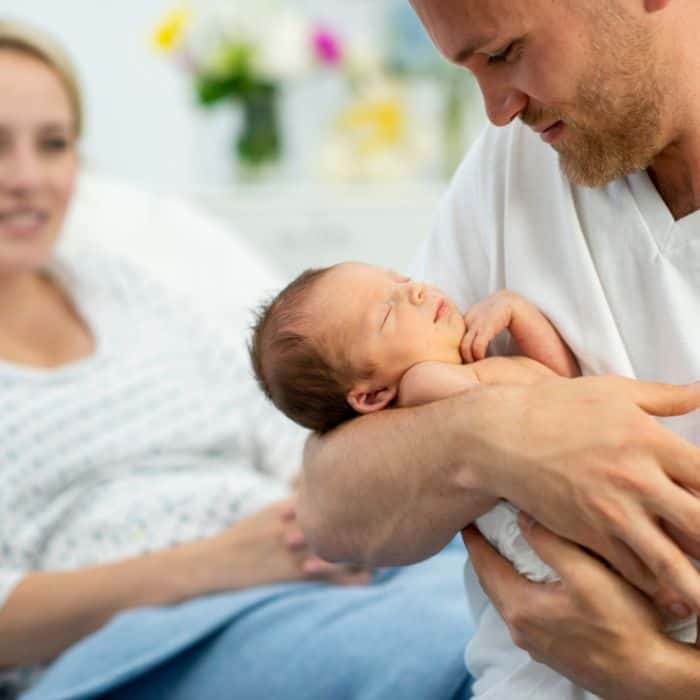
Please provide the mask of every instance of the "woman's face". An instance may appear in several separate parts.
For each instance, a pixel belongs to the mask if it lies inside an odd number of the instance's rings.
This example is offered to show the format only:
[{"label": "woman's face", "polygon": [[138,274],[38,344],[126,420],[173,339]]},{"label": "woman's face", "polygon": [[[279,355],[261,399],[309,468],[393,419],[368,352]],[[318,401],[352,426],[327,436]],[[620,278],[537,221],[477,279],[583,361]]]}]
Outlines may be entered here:
[{"label": "woman's face", "polygon": [[55,72],[41,60],[18,50],[0,48],[0,275],[34,271],[42,267],[50,256],[62,225],[75,183],[78,161],[74,111],[65,88]]}]

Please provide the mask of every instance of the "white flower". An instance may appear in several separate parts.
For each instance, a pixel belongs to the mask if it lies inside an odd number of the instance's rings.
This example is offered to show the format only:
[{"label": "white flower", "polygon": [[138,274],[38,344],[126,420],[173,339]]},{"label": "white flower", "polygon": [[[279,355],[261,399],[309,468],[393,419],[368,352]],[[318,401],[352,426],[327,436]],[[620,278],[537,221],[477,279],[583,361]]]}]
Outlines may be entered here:
[{"label": "white flower", "polygon": [[288,80],[301,77],[311,70],[313,63],[312,44],[311,46],[312,30],[311,23],[302,15],[290,10],[280,10],[275,16],[273,21],[268,22],[258,39],[258,49],[256,64],[260,70],[261,74],[273,80]]},{"label": "white flower", "polygon": [[195,64],[205,70],[217,72],[222,55],[230,51],[230,46],[246,46],[249,50],[255,72],[259,78],[275,82],[298,78],[309,72],[313,66],[312,33],[312,23],[300,12],[288,7],[279,0],[211,0],[205,2],[197,14],[188,39],[189,53]]},{"label": "white flower", "polygon": [[366,37],[356,37],[349,45],[346,51],[345,66],[347,72],[351,80],[366,83],[372,81],[386,79],[382,55],[378,47]]}]

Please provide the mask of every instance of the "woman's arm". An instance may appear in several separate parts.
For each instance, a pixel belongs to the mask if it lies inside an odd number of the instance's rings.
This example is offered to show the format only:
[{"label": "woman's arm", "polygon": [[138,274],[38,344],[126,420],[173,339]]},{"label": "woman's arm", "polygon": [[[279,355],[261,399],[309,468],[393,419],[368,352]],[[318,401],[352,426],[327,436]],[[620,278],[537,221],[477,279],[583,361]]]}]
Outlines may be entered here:
[{"label": "woman's arm", "polygon": [[62,572],[44,572],[30,573],[19,582],[0,611],[0,667],[12,667],[46,662],[83,637],[98,629],[119,611],[133,607],[174,603],[191,595],[187,588],[195,583],[187,580],[185,562],[191,553],[186,546],[112,564]]},{"label": "woman's arm", "polygon": [[117,612],[133,607],[171,604],[199,595],[219,591],[240,589],[282,581],[321,579],[337,583],[365,583],[368,577],[365,573],[350,573],[344,568],[328,564],[311,555],[295,522],[295,503],[290,499],[267,507],[214,536],[119,562],[70,571],[30,573],[19,582],[0,611],[0,668],[36,664],[48,661],[79,640],[102,626]]},{"label": "woman's arm", "polygon": [[489,344],[503,329],[508,329],[524,355],[544,365],[560,376],[575,377],[580,375],[580,369],[574,356],[553,325],[540,310],[519,295],[509,290],[501,290],[471,307],[465,315],[467,331],[462,342],[462,352],[466,361],[470,362],[484,359]]}]

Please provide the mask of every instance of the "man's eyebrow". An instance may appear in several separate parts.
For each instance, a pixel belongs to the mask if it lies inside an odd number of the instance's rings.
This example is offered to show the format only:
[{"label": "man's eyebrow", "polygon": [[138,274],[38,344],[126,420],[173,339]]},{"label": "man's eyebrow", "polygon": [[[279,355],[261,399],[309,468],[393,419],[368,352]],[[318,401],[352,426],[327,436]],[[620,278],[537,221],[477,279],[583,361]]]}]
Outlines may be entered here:
[{"label": "man's eyebrow", "polygon": [[450,59],[456,64],[463,64],[470,59],[475,52],[482,47],[490,43],[491,39],[485,36],[479,36],[471,40]]}]

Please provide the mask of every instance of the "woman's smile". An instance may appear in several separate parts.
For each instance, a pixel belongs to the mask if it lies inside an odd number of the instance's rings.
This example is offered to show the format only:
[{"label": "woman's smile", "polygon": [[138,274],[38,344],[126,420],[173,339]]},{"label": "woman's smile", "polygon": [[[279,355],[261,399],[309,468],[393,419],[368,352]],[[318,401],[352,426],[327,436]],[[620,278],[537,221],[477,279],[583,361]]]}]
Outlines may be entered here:
[{"label": "woman's smile", "polygon": [[0,211],[0,234],[4,237],[21,239],[34,237],[40,234],[49,218],[48,214],[44,211],[33,208],[19,208],[12,210]]}]

